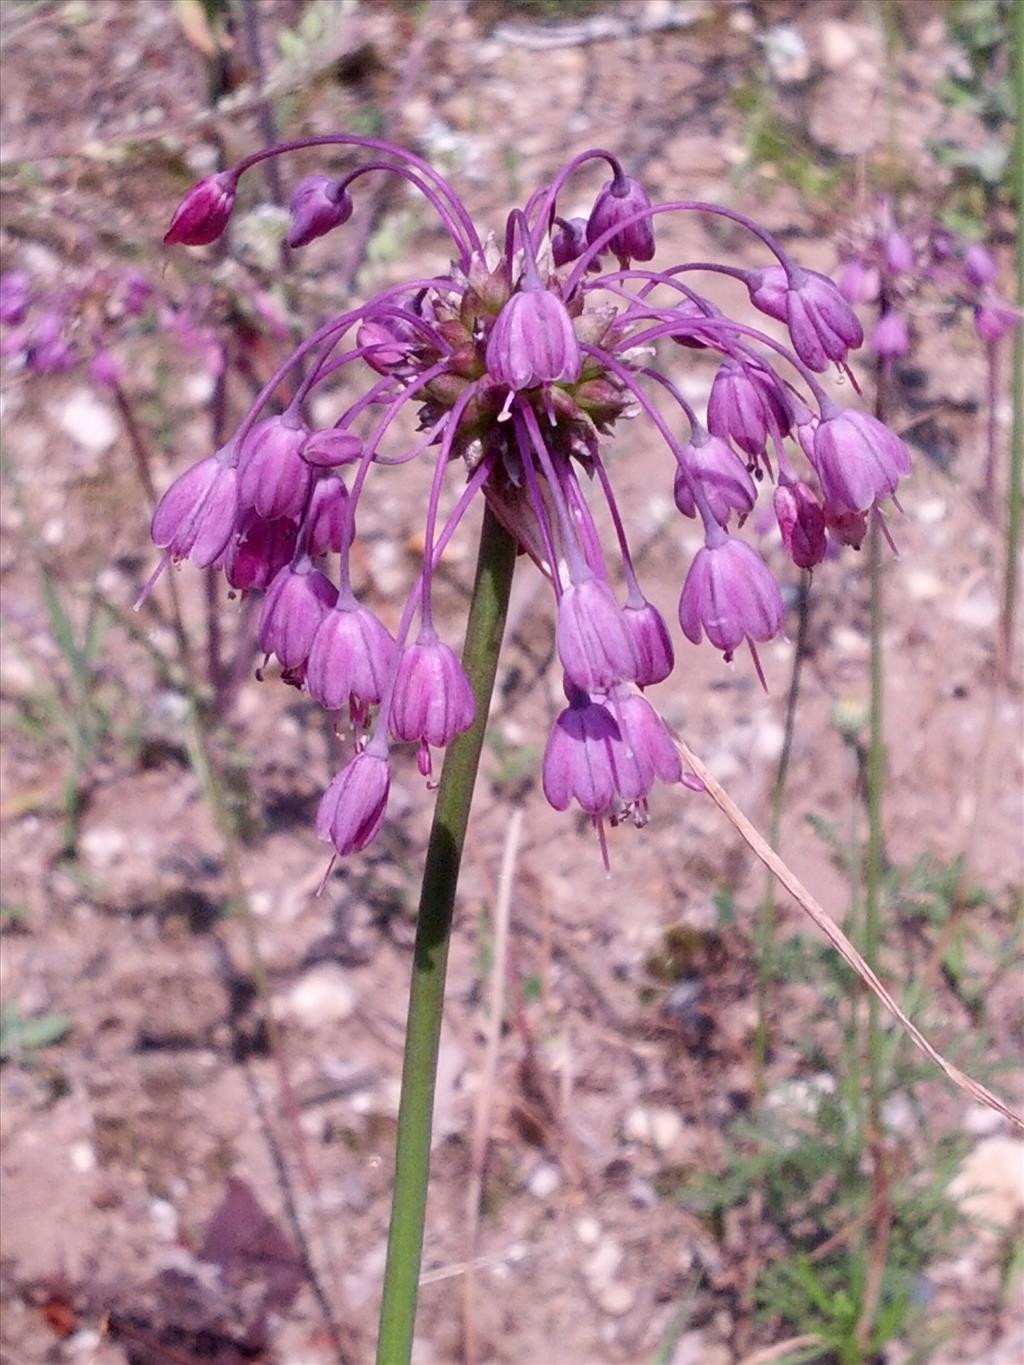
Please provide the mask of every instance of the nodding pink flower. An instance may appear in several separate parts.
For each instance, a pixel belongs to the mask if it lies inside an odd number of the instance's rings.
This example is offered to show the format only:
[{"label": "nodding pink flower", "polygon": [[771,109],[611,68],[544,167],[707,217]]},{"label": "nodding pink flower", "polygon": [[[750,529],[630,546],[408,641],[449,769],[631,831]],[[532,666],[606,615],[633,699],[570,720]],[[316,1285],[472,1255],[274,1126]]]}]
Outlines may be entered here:
[{"label": "nodding pink flower", "polygon": [[357,332],[357,346],[361,349],[372,348],[361,358],[375,371],[383,375],[389,374],[394,367],[401,364],[411,349],[412,341],[398,335],[388,326],[378,321],[370,320],[361,324]]},{"label": "nodding pink flower", "polygon": [[604,703],[593,700],[584,692],[571,688],[569,704],[559,715],[548,737],[542,764],[542,785],[547,800],[555,810],[565,811],[574,799],[586,813],[600,816],[609,809],[616,791],[612,746],[622,736],[611,710]]},{"label": "nodding pink flower", "polygon": [[971,244],[966,248],[963,258],[963,269],[966,280],[973,288],[983,288],[993,283],[997,274],[996,262],[990,253],[979,244]]},{"label": "nodding pink flower", "polygon": [[872,333],[870,345],[875,354],[885,361],[901,358],[909,352],[910,342],[908,330],[902,315],[895,311],[891,310],[884,313],[878,320]]},{"label": "nodding pink flower", "polygon": [[878,297],[880,282],[878,269],[868,265],[858,257],[845,262],[840,272],[837,282],[838,287],[844,298],[851,304],[860,304],[872,302]]},{"label": "nodding pink flower", "polygon": [[818,373],[826,370],[830,361],[843,362],[849,351],[862,345],[864,331],[845,298],[832,280],[818,272],[799,269],[790,277],[780,265],[746,272],[746,281],[751,300],[760,311],[787,324],[794,348],[805,365]]},{"label": "nodding pink flower", "polygon": [[626,686],[616,687],[609,700],[609,708],[618,724],[618,737],[612,741],[612,759],[616,794],[628,805],[645,799],[657,779],[671,785],[682,780],[682,771],[680,757],[662,719],[644,697]]},{"label": "nodding pink flower", "polygon": [[779,483],[774,492],[773,505],[782,540],[787,552],[798,568],[811,569],[825,558],[827,547],[824,512],[818,500],[807,484],[797,481],[786,484]]},{"label": "nodding pink flower", "polygon": [[631,637],[638,661],[635,682],[641,688],[661,682],[671,674],[674,664],[674,652],[664,619],[659,611],[648,601],[642,599],[637,603],[628,601],[622,612],[622,618]]},{"label": "nodding pink flower", "polygon": [[188,559],[199,567],[208,567],[218,559],[226,547],[234,529],[239,507],[237,472],[225,450],[194,465],[171,484],[159,501],[153,515],[151,533],[154,545],[168,551],[173,560]]},{"label": "nodding pink flower", "polygon": [[873,416],[855,409],[842,409],[830,404],[816,430],[814,444],[814,465],[820,481],[827,509],[838,512],[866,512],[880,501],[896,492],[900,479],[910,473],[910,458],[905,443]]},{"label": "nodding pink flower", "polygon": [[913,247],[905,235],[897,229],[892,229],[886,234],[882,245],[884,258],[887,270],[893,275],[910,274],[916,265]]},{"label": "nodding pink flower", "polygon": [[[593,244],[611,229],[651,206],[650,197],[640,183],[631,177],[619,174],[604,185],[595,202],[588,220],[586,230],[588,243]],[[632,260],[647,262],[655,255],[655,241],[652,218],[645,217],[626,226],[608,240],[607,247],[619,260],[624,270]]]},{"label": "nodding pink flower", "polygon": [[311,175],[299,181],[292,192],[289,205],[291,219],[287,235],[288,246],[294,249],[305,245],[348,221],[352,214],[354,206],[350,196],[339,181],[320,175]]},{"label": "nodding pink flower", "polygon": [[552,236],[551,245],[553,262],[556,268],[570,263],[578,259],[587,248],[587,221],[579,216],[570,219],[556,218],[558,229]]},{"label": "nodding pink flower", "polygon": [[781,438],[788,434],[791,426],[789,406],[774,376],[755,367],[726,361],[719,367],[713,382],[707,409],[708,426],[713,435],[732,441],[755,460],[765,452],[770,434]]},{"label": "nodding pink flower", "polygon": [[425,630],[414,644],[403,651],[392,698],[390,714],[390,729],[395,738],[405,741],[419,741],[421,746],[421,769],[429,773],[427,746],[445,748],[458,733],[470,728],[475,716],[475,698],[468,677],[452,649],[437,638],[433,631]]},{"label": "nodding pink flower", "polygon": [[849,351],[860,346],[863,341],[863,331],[860,322],[833,282],[817,272],[800,271],[798,282],[787,291],[787,322],[792,342],[798,356],[810,369],[821,372],[827,369],[830,361],[839,363],[845,360]]},{"label": "nodding pink flower", "polygon": [[316,631],[307,661],[306,687],[316,701],[329,710],[336,711],[346,706],[364,716],[367,708],[380,702],[396,648],[395,641],[377,616],[366,607],[340,599],[335,607],[325,615]]},{"label": "nodding pink flower", "polygon": [[289,519],[267,521],[250,508],[242,512],[237,522],[237,528],[229,543],[224,559],[225,576],[232,587],[241,592],[265,588],[291,560],[296,545],[297,525]]},{"label": "nodding pink flower", "polygon": [[491,378],[516,392],[547,384],[561,382],[574,383],[580,376],[581,354],[570,316],[562,300],[554,293],[543,288],[525,288],[511,297],[503,306],[491,330],[486,349],[486,367]]},{"label": "nodding pink flower", "polygon": [[342,479],[336,475],[321,475],[315,483],[305,519],[308,541],[308,552],[314,557],[332,552],[338,553],[344,548],[352,514],[348,491]]},{"label": "nodding pink flower", "polygon": [[724,439],[694,430],[690,442],[680,450],[685,467],[677,468],[674,487],[675,505],[686,516],[696,516],[697,507],[692,484],[698,482],[706,497],[709,510],[721,526],[726,526],[733,512],[738,514],[741,522],[753,510],[757,495],[756,487],[746,467]]},{"label": "nodding pink flower", "polygon": [[356,755],[333,779],[320,801],[316,819],[316,833],[320,840],[332,843],[337,853],[342,856],[365,849],[378,834],[386,811],[390,784],[390,768],[388,758],[370,748]]},{"label": "nodding pink flower", "polygon": [[782,599],[777,583],[761,557],[744,541],[719,533],[710,537],[694,558],[685,581],[679,605],[679,620],[683,632],[692,643],[699,644],[705,632],[713,645],[724,652],[727,662],[742,641],[764,642],[774,638],[780,630],[784,615]]},{"label": "nodding pink flower", "polygon": [[30,276],[26,272],[18,270],[6,273],[0,279],[0,323],[7,325],[18,325],[23,321],[28,312],[32,296]]},{"label": "nodding pink flower", "polygon": [[183,244],[195,246],[210,244],[221,236],[229,221],[235,204],[238,173],[226,171],[206,177],[191,188],[180,203],[173,216],[163,240],[166,245]]},{"label": "nodding pink flower", "polygon": [[1020,322],[1021,314],[998,298],[994,296],[982,302],[975,310],[973,320],[975,331],[979,338],[987,343],[997,343],[1012,332]]},{"label": "nodding pink flower", "polygon": [[556,641],[559,658],[570,682],[587,693],[604,691],[616,682],[635,680],[639,666],[636,645],[609,584],[592,575],[569,585],[562,594],[557,611]]},{"label": "nodding pink flower", "polygon": [[252,430],[243,445],[239,461],[240,497],[243,505],[254,507],[258,514],[268,520],[284,517],[296,518],[301,516],[308,497],[312,474],[309,464],[302,458],[301,451],[309,435],[308,428],[298,418],[286,414],[261,421]]},{"label": "nodding pink flower", "polygon": [[268,588],[261,612],[258,637],[260,649],[267,656],[276,655],[284,668],[290,671],[301,670],[307,661],[314,637],[325,615],[335,604],[338,593],[327,577],[314,568],[308,556],[302,556],[299,560],[280,570]]},{"label": "nodding pink flower", "polygon": [[317,468],[334,468],[353,462],[361,457],[364,451],[364,442],[356,434],[348,430],[333,427],[311,432],[301,447],[300,454],[305,461]]}]

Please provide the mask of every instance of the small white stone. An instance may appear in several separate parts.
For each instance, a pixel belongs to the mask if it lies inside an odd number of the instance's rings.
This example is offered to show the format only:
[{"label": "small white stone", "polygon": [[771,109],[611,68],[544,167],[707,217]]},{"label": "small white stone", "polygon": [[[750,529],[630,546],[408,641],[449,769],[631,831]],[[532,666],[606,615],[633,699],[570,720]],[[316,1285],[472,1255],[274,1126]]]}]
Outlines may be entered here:
[{"label": "small white stone", "polygon": [[995,623],[999,614],[999,603],[997,595],[989,584],[981,584],[972,591],[956,606],[955,619],[961,624],[975,630],[988,631]]},{"label": "small white stone", "polygon": [[528,1180],[527,1187],[531,1195],[540,1200],[547,1200],[557,1191],[561,1182],[561,1175],[559,1169],[552,1163],[542,1163],[533,1170]]},{"label": "small white stone", "polygon": [[987,1106],[978,1103],[969,1107],[963,1118],[963,1126],[964,1130],[974,1136],[980,1137],[989,1136],[995,1133],[1002,1127],[1004,1120],[999,1114]]},{"label": "small white stone", "polygon": [[85,1174],[95,1169],[97,1163],[95,1151],[89,1141],[81,1140],[73,1143],[69,1150],[69,1158],[71,1166],[77,1173]]},{"label": "small white stone", "polygon": [[216,383],[216,377],[207,371],[200,371],[186,377],[183,388],[186,402],[195,407],[203,406],[211,399]]},{"label": "small white stone", "polygon": [[585,1246],[590,1247],[596,1246],[601,1237],[601,1227],[598,1221],[592,1217],[586,1216],[577,1220],[575,1224],[575,1231],[577,1239]]},{"label": "small white stone", "polygon": [[155,1198],[150,1201],[149,1212],[155,1238],[160,1241],[172,1243],[177,1242],[179,1229],[179,1220],[177,1212],[173,1205],[167,1201],[159,1198]]},{"label": "small white stone", "polygon": [[623,1132],[626,1139],[633,1142],[649,1143],[651,1139],[651,1127],[649,1111],[643,1107],[638,1106],[628,1111],[623,1124]]},{"label": "small white stone", "polygon": [[855,36],[849,25],[837,20],[824,20],[817,25],[817,34],[821,61],[827,70],[835,72],[843,69],[857,56],[858,46]]},{"label": "small white stone", "polygon": [[587,1279],[595,1293],[610,1285],[618,1269],[622,1259],[622,1247],[611,1237],[601,1240],[587,1261],[584,1270]]},{"label": "small white stone", "polygon": [[611,1316],[622,1316],[632,1308],[636,1299],[635,1291],[627,1284],[619,1282],[608,1287],[598,1298],[598,1304],[602,1311]]},{"label": "small white stone", "polygon": [[89,389],[83,388],[74,392],[65,405],[60,417],[60,425],[66,434],[91,453],[99,454],[109,449],[117,439],[119,431],[119,423],[112,409],[100,400]]},{"label": "small white stone", "polygon": [[97,826],[83,832],[79,842],[79,849],[85,861],[97,869],[104,870],[109,868],[127,852],[129,839],[124,830],[111,826]]},{"label": "small white stone", "polygon": [[945,590],[943,583],[936,575],[925,569],[911,569],[906,575],[906,588],[908,595],[912,600],[923,603],[928,603],[936,601],[944,594]]},{"label": "small white stone", "polygon": [[754,756],[762,760],[771,761],[777,759],[781,753],[785,737],[785,732],[783,726],[773,719],[767,718],[757,724],[752,737],[752,749]]},{"label": "small white stone", "polygon": [[990,1235],[1009,1229],[1024,1212],[1024,1139],[998,1135],[983,1139],[965,1159],[958,1174],[950,1186],[950,1194],[968,1217],[978,1220],[978,1233]]},{"label": "small white stone", "polygon": [[932,497],[919,502],[914,506],[913,513],[915,520],[925,525],[935,525],[943,521],[948,516],[948,502],[942,497]]},{"label": "small white stone", "polygon": [[679,1114],[672,1108],[659,1107],[652,1110],[650,1116],[650,1130],[652,1143],[659,1152],[666,1153],[675,1145],[682,1133],[683,1123]]},{"label": "small white stone", "polygon": [[307,970],[289,992],[285,1002],[285,1010],[305,1026],[312,1028],[324,1023],[338,1023],[350,1018],[356,1006],[356,996],[345,969],[331,963],[325,963]]}]

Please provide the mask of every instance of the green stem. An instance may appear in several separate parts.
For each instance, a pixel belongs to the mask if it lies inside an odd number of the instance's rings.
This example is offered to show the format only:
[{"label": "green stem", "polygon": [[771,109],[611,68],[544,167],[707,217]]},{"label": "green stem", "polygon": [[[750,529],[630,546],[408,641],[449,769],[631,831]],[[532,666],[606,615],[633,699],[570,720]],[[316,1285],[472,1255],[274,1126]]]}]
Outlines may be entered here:
[{"label": "green stem", "polygon": [[[1018,559],[1021,532],[1022,486],[1024,471],[1024,326],[1018,325],[1015,331],[1014,348],[1013,413],[1011,460],[1007,501],[1006,560],[1001,628],[1004,670],[1009,671],[1019,582]],[[1017,304],[1024,309],[1024,4],[1019,0],[1014,7],[1014,83],[1016,94],[1016,134],[1014,168],[1015,195],[1018,209],[1016,247],[1017,285]]]},{"label": "green stem", "polygon": [[[770,1000],[775,971],[774,944],[776,921],[775,876],[769,871],[758,915],[756,933],[757,988],[757,1022],[754,1043],[754,1095],[756,1104],[762,1096],[770,1032]],[[778,849],[799,695],[802,666],[806,656],[810,616],[810,573],[806,571],[801,574],[798,629],[785,710],[784,735],[771,798],[769,841],[773,848]]]},{"label": "green stem", "polygon": [[410,1360],[416,1310],[429,1170],[433,1103],[449,943],[460,862],[495,677],[516,554],[516,542],[486,508],[481,533],[476,574],[462,658],[476,697],[476,717],[470,729],[454,739],[445,756],[424,869],[414,952],[398,1123],[394,1186],[376,1365],[405,1365]]}]

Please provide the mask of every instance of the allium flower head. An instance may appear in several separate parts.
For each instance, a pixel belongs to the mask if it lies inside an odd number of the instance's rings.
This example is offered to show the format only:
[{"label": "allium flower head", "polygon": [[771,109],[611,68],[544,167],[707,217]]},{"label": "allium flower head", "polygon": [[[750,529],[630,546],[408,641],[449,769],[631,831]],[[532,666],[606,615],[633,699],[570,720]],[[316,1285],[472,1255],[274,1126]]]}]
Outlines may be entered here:
[{"label": "allium flower head", "polygon": [[[360,178],[373,173],[404,177],[422,196],[451,242],[452,266],[433,276],[420,269],[326,322],[280,368],[276,382],[250,411],[225,451],[200,462],[167,491],[154,520],[154,538],[171,556],[221,566],[237,590],[264,590],[259,644],[282,663],[285,677],[337,715],[347,708],[360,752],[329,785],[316,826],[341,855],[364,848],[380,828],[390,782],[391,742],[415,744],[421,773],[430,775],[432,754],[472,724],[477,704],[467,674],[433,622],[433,580],[440,555],[479,496],[551,583],[556,649],[565,673],[568,704],[554,723],[543,759],[543,789],[557,810],[575,802],[596,821],[644,823],[653,785],[680,779],[679,756],[664,724],[639,689],[671,680],[675,661],[669,630],[641,587],[609,457],[624,418],[639,416],[662,446],[681,512],[701,519],[705,541],[686,573],[678,614],[683,633],[696,645],[705,636],[729,657],[745,639],[753,649],[783,628],[782,597],[771,570],[749,544],[726,531],[754,510],[760,486],[771,485],[784,548],[799,567],[820,562],[827,528],[834,540],[863,535],[866,513],[892,492],[908,466],[903,444],[870,417],[836,409],[814,375],[861,343],[861,329],[842,293],[827,277],[801,268],[766,230],[740,214],[693,199],[655,203],[608,151],[583,151],[507,216],[503,238],[480,232],[453,186],[422,158],[381,140],[338,134],[265,149],[193,189],[174,216],[169,242],[211,242],[228,223],[241,173],[268,157],[327,144],[368,154],[337,181],[317,174],[300,181],[292,197],[291,239],[294,245],[345,224]],[[393,636],[352,590],[351,563],[362,502],[410,462],[428,463],[431,475],[423,512],[422,559]],[[654,218],[667,213],[720,213],[749,230],[765,262],[749,272],[723,262],[675,262],[662,272],[637,266],[654,258]],[[674,373],[662,370],[658,343],[666,338],[720,358],[707,415],[696,412]],[[789,329],[786,344],[738,320],[698,291],[707,269],[744,281],[757,308]],[[586,222],[560,217],[558,199],[576,170],[598,159],[612,172]],[[299,419],[330,375],[338,409],[313,433]],[[791,467],[790,459],[812,461],[825,505]],[[690,354],[671,349],[673,371]]]}]

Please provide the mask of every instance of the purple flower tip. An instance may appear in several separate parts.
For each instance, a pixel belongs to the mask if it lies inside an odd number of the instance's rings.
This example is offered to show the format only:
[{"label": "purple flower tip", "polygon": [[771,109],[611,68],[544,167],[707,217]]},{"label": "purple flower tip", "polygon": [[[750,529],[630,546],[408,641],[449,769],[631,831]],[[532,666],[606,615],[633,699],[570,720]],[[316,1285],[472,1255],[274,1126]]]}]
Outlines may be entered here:
[{"label": "purple flower tip", "polygon": [[335,776],[321,799],[316,819],[316,833],[323,842],[331,842],[340,856],[363,850],[373,841],[380,829],[386,809],[390,784],[390,769],[388,759],[368,749],[357,755]]},{"label": "purple flower tip", "polygon": [[[587,241],[591,246],[610,231],[651,206],[650,196],[639,182],[629,176],[617,176],[605,184],[595,202],[586,226]],[[625,226],[608,240],[607,248],[621,260],[624,270],[631,260],[650,261],[655,253],[655,240],[652,219],[647,216]]]},{"label": "purple flower tip", "polygon": [[761,642],[772,639],[780,630],[783,619],[783,604],[778,586],[764,561],[746,542],[724,534],[700,549],[691,564],[680,599],[679,618],[683,633],[695,644],[700,644],[704,632],[715,647],[723,651],[727,661],[744,639]]},{"label": "purple flower tip", "polygon": [[814,462],[828,511],[842,513],[866,513],[874,504],[895,493],[900,480],[910,473],[910,457],[905,443],[873,416],[857,410],[833,408],[820,423],[814,437]]},{"label": "purple flower tip", "polygon": [[31,301],[31,281],[27,272],[17,270],[6,273],[0,279],[0,323],[7,325],[17,325],[23,321],[28,311]]},{"label": "purple flower tip", "polygon": [[635,680],[639,665],[635,643],[609,584],[595,576],[567,586],[558,604],[556,640],[559,657],[569,681],[585,692],[605,691],[616,682]]},{"label": "purple flower tip", "polygon": [[774,509],[783,543],[789,556],[799,568],[811,569],[824,559],[827,548],[824,511],[811,489],[803,482],[777,485],[773,498]]},{"label": "purple flower tip", "polygon": [[564,304],[556,294],[543,288],[524,289],[513,295],[503,307],[492,328],[486,350],[486,365],[491,378],[517,392],[545,384],[561,382],[574,383],[580,376],[581,354],[570,316]]},{"label": "purple flower tip", "polygon": [[587,248],[587,221],[579,216],[571,219],[557,219],[558,229],[552,236],[551,243],[553,261],[556,268],[570,263],[578,259]]},{"label": "purple flower tip", "polygon": [[351,431],[333,427],[311,432],[301,448],[302,458],[312,465],[319,468],[332,468],[353,462],[362,455],[364,448],[362,439]]},{"label": "purple flower tip", "polygon": [[206,177],[191,188],[182,200],[174,214],[163,240],[166,245],[183,244],[195,246],[208,244],[218,239],[228,224],[235,204],[237,181],[236,173],[227,171]]},{"label": "purple flower tip", "polygon": [[316,482],[306,515],[306,525],[308,540],[308,550],[311,556],[340,552],[345,545],[352,515],[348,491],[339,475],[320,475]]},{"label": "purple flower tip", "polygon": [[311,175],[299,181],[292,192],[289,206],[291,217],[287,238],[288,246],[294,249],[303,246],[348,221],[353,211],[352,199],[336,180],[320,175]]},{"label": "purple flower tip", "polygon": [[905,235],[897,229],[892,229],[886,234],[883,244],[883,253],[886,266],[891,275],[909,274],[913,271],[915,263],[913,247]]},{"label": "purple flower tip", "polygon": [[225,575],[230,585],[240,592],[265,588],[290,561],[295,548],[297,531],[295,523],[285,519],[268,521],[261,517],[251,508],[241,513],[226,553],[224,564]]},{"label": "purple flower tip", "polygon": [[162,496],[154,512],[151,527],[152,538],[156,546],[167,550],[174,560],[188,559],[199,567],[209,567],[220,557],[232,535],[239,507],[237,471],[219,453],[196,464],[179,477]]},{"label": "purple flower tip", "polygon": [[470,727],[475,715],[475,698],[468,678],[452,649],[435,637],[424,633],[417,642],[403,652],[393,693],[390,715],[390,730],[397,739],[420,742],[433,747],[445,747],[459,733]]}]

